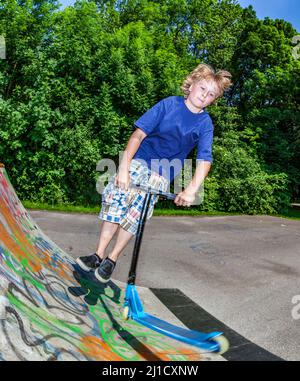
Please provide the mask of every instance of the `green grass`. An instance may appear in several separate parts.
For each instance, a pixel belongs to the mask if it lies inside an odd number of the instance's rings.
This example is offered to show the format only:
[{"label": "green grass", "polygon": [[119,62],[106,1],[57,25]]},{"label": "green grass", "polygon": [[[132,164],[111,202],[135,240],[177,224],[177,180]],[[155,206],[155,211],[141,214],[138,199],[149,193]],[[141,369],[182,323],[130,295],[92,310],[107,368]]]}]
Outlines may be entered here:
[{"label": "green grass", "polygon": [[154,212],[154,216],[215,216],[236,215],[240,215],[243,213],[233,213],[227,212],[211,211],[209,212],[205,211],[201,211],[190,209],[183,209],[181,208],[177,210],[175,209],[155,209]]},{"label": "green grass", "polygon": [[273,216],[281,217],[285,218],[294,219],[300,219],[300,210],[295,209],[291,208],[287,211],[287,212],[279,214],[274,214]]},{"label": "green grass", "polygon": [[89,207],[70,205],[52,205],[44,203],[37,203],[29,201],[22,201],[22,203],[26,209],[39,210],[54,211],[75,213],[79,213],[90,214],[99,213],[100,209],[100,204],[99,207]]},{"label": "green grass", "polygon": [[[37,210],[55,211],[62,212],[73,213],[96,214],[100,212],[101,205],[94,207],[89,207],[70,205],[52,205],[41,203],[36,203],[28,201],[24,201],[23,204],[26,209]],[[160,209],[156,208],[154,211],[154,216],[215,216],[238,215],[244,215],[239,212],[218,212],[220,211],[203,212],[193,209],[184,209],[178,207],[178,209]],[[300,210],[291,208],[286,212],[278,214],[272,214],[271,216],[287,218],[292,219],[300,219]]]}]

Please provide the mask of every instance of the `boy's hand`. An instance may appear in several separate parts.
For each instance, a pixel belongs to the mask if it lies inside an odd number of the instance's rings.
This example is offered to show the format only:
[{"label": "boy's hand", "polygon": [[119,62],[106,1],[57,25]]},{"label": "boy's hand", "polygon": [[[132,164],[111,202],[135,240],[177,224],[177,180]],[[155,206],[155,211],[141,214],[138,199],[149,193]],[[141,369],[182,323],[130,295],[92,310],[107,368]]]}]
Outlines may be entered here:
[{"label": "boy's hand", "polygon": [[195,193],[190,193],[185,190],[179,193],[178,193],[174,201],[174,203],[178,206],[185,206],[190,207],[191,205],[194,201],[196,196]]},{"label": "boy's hand", "polygon": [[120,169],[117,174],[115,180],[114,185],[122,189],[127,191],[129,187],[130,179],[130,177],[129,170],[125,169]]}]

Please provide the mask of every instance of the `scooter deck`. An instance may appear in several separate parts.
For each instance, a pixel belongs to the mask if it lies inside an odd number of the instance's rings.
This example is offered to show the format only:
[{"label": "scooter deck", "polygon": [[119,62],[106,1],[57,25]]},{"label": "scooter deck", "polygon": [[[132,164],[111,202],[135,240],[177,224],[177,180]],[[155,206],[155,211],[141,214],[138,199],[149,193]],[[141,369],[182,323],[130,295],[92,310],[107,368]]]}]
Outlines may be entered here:
[{"label": "scooter deck", "polygon": [[218,342],[214,341],[214,338],[223,334],[220,332],[203,333],[198,331],[191,330],[176,326],[147,313],[144,312],[143,306],[136,289],[134,285],[127,285],[125,301],[124,307],[129,307],[128,317],[142,325],[174,339],[200,348],[212,352],[218,352],[220,348]]},{"label": "scooter deck", "polygon": [[214,337],[222,335],[220,332],[212,332],[208,334],[203,333],[196,331],[186,329],[174,325],[155,317],[144,312],[144,315],[139,317],[132,315],[132,319],[140,324],[167,336],[179,341],[192,345],[211,352],[219,352],[219,344],[213,340]]}]

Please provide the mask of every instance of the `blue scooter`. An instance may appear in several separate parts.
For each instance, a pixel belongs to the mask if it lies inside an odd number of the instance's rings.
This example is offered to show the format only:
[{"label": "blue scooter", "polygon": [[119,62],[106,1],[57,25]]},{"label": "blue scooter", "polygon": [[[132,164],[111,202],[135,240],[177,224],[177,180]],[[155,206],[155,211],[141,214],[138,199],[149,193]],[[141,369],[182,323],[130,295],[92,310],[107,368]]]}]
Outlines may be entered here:
[{"label": "blue scooter", "polygon": [[221,332],[202,333],[202,332],[187,329],[176,326],[144,312],[143,306],[135,286],[136,272],[143,233],[151,198],[151,195],[158,195],[160,198],[165,199],[174,200],[177,195],[160,191],[134,184],[130,184],[130,187],[134,187],[142,190],[146,192],[146,196],[144,200],[134,245],[132,260],[129,272],[123,308],[123,318],[126,320],[131,319],[149,328],[162,334],[177,340],[197,347],[203,350],[220,354],[225,353],[229,347],[229,342]]}]

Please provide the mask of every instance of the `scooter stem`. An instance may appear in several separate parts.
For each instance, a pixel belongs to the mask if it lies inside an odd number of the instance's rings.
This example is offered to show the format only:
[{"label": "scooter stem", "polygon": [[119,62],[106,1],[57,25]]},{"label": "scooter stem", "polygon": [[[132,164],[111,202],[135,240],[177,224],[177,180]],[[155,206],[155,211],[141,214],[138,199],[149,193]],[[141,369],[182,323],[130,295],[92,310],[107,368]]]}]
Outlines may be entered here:
[{"label": "scooter stem", "polygon": [[151,194],[147,193],[143,203],[143,205],[141,213],[135,240],[132,259],[131,265],[128,278],[128,284],[134,285],[135,283],[136,275],[136,271],[139,255],[140,248],[143,234],[146,218],[148,211],[151,198]]},{"label": "scooter stem", "polygon": [[137,266],[139,255],[140,248],[147,216],[152,195],[158,195],[165,198],[174,200],[176,197],[176,195],[147,187],[138,184],[130,183],[129,187],[140,189],[146,192],[146,196],[144,200],[141,213],[135,240],[132,258],[128,279],[127,283],[131,285],[135,285],[136,273]]}]

